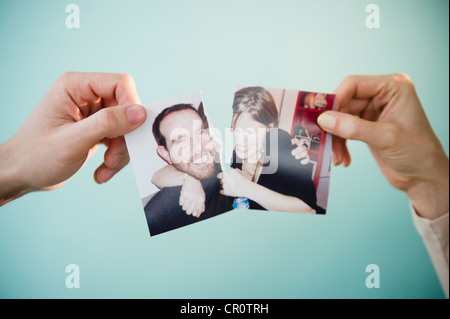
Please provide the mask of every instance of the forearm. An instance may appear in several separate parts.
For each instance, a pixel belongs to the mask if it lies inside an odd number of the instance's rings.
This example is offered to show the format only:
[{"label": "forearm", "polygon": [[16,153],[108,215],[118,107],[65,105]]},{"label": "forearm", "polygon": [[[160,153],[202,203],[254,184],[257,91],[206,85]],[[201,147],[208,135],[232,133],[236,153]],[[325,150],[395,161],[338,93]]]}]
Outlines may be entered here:
[{"label": "forearm", "polygon": [[182,186],[185,180],[187,174],[180,171],[171,165],[167,165],[155,172],[152,178],[152,183],[160,189],[167,187]]},{"label": "forearm", "polygon": [[269,189],[256,183],[252,183],[252,186],[247,188],[247,192],[246,196],[263,207],[268,210],[289,212],[315,213],[315,211],[304,202],[296,197],[284,195]]},{"label": "forearm", "polygon": [[15,150],[10,140],[0,144],[0,206],[1,206],[25,194],[31,190],[20,178],[22,173],[19,163],[15,158]]}]

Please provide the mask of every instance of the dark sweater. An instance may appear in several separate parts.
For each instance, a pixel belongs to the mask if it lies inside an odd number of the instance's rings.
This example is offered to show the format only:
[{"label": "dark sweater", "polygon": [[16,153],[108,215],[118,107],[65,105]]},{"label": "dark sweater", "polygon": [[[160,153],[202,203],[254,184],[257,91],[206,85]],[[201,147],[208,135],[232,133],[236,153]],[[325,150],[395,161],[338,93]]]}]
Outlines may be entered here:
[{"label": "dark sweater", "polygon": [[[317,201],[316,190],[312,179],[313,164],[311,163],[304,165],[298,160],[293,157],[291,153],[296,146],[291,144],[291,137],[286,131],[279,129],[271,129],[266,135],[265,154],[265,163],[257,183],[260,185],[279,193],[285,195],[299,198],[312,208],[315,209],[317,214],[324,214],[325,210],[317,205]],[[232,167],[242,169],[242,160],[238,158],[234,151]],[[266,210],[254,201],[249,200],[251,209]],[[269,154],[271,147],[271,136],[278,144],[278,148],[274,147],[275,153]],[[277,170],[271,174],[271,165],[277,165]],[[277,139],[272,135],[278,133]]]}]

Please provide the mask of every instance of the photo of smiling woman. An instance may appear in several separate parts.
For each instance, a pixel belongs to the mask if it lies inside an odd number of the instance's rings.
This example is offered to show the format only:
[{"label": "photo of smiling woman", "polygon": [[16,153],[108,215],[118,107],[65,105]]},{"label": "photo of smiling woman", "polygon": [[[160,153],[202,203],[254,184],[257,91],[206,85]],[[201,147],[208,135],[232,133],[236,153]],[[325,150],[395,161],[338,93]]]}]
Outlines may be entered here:
[{"label": "photo of smiling woman", "polygon": [[[232,167],[229,174],[219,173],[222,184],[222,194],[229,196],[236,197],[238,201],[247,200],[250,209],[324,214],[325,210],[317,205],[316,189],[312,178],[314,166],[308,160],[307,150],[301,145],[294,143],[290,133],[278,128],[279,114],[274,99],[269,91],[262,87],[246,87],[236,91],[233,106],[233,114],[231,128],[236,140],[233,156]],[[275,172],[271,166],[274,162],[277,166]],[[303,156],[294,156],[303,152]]]},{"label": "photo of smiling woman", "polygon": [[[231,129],[235,139],[232,155],[227,164],[222,163],[222,171],[217,176],[222,187],[219,193],[230,197],[234,202],[230,208],[245,208],[286,212],[299,212],[317,214],[326,214],[331,156],[331,136],[324,133],[316,123],[317,118],[325,109],[333,109],[335,95],[329,94],[301,91],[267,88],[254,86],[240,88],[235,93],[232,107],[233,111]],[[180,196],[180,204],[188,216],[200,217],[204,211],[205,195],[200,181],[194,178],[186,178],[171,165],[167,165],[153,174],[152,182],[160,189],[177,185],[183,186]]]}]

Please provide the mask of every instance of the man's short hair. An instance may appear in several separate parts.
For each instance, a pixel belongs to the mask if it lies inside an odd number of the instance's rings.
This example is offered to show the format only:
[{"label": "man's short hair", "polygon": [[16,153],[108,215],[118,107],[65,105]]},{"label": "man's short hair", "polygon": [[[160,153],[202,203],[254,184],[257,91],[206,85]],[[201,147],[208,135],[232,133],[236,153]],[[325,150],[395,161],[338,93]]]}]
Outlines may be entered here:
[{"label": "man's short hair", "polygon": [[153,123],[152,130],[155,139],[158,145],[163,146],[167,149],[167,145],[165,137],[161,134],[160,125],[161,121],[168,115],[175,112],[186,110],[193,110],[198,114],[201,119],[205,129],[209,127],[207,119],[205,113],[204,114],[203,102],[201,102],[197,110],[192,104],[177,104],[166,108],[160,113],[158,115]]}]

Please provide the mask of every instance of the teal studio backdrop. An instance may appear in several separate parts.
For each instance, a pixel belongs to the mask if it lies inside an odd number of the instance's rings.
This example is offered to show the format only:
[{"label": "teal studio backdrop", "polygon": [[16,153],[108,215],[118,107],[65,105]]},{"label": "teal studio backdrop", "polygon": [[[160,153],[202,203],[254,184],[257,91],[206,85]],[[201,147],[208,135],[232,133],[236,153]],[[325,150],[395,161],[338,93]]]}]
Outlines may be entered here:
[{"label": "teal studio backdrop", "polygon": [[[328,210],[325,216],[270,212],[235,211],[204,222],[150,238],[132,170],[129,165],[108,184],[97,185],[91,175],[102,160],[104,147],[63,187],[54,191],[29,194],[0,208],[0,298],[11,298],[444,298],[443,292],[422,241],[413,226],[407,197],[386,182],[366,146],[358,142],[349,142],[354,163],[348,168],[332,167]],[[231,119],[231,106],[235,84],[243,84],[313,91],[332,92],[347,74],[368,74],[407,73],[413,80],[430,121],[448,153],[449,129],[449,1],[360,1],[233,1],[84,1],[8,1],[0,3],[0,109],[0,141],[5,141],[15,133],[50,86],[65,71],[125,72],[134,76],[142,103],[146,103],[203,89],[206,109],[215,127],[226,129]],[[374,2],[380,7],[380,29],[367,29],[365,7]],[[66,28],[66,5],[76,3],[80,9],[80,29]],[[365,283],[369,263],[380,267],[380,288],[367,289]],[[69,263],[80,267],[80,288],[68,289],[65,283]],[[418,149],[417,164],[423,159]]]}]

